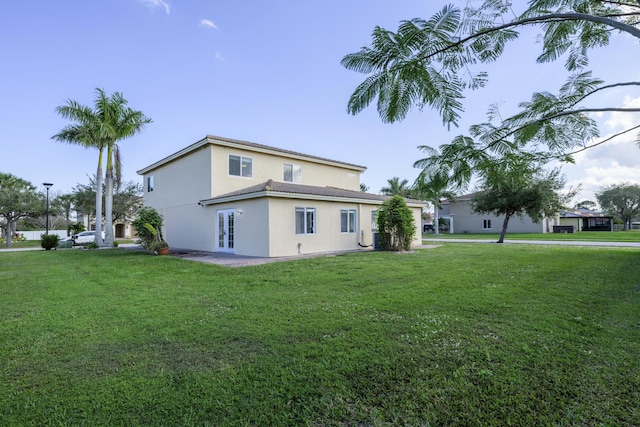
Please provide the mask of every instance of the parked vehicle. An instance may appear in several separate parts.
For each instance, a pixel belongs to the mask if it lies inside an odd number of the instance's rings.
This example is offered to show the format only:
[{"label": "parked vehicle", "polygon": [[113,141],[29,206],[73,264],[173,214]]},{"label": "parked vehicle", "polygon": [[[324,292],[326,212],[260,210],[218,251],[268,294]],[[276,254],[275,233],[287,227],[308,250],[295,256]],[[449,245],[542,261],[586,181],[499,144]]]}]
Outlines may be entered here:
[{"label": "parked vehicle", "polygon": [[[84,245],[95,241],[95,231],[84,231],[72,237],[73,241],[74,241],[74,245]],[[104,231],[103,233],[102,231],[102,237],[104,240],[105,235]]]}]

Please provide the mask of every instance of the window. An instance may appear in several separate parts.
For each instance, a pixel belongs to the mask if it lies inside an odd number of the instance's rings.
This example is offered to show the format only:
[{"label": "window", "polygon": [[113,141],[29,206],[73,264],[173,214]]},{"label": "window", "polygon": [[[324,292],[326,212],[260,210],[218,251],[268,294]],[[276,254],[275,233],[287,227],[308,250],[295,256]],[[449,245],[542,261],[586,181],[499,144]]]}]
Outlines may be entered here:
[{"label": "window", "polygon": [[373,232],[377,232],[378,231],[377,220],[377,211],[375,210],[374,209],[371,213],[371,229]]},{"label": "window", "polygon": [[491,220],[483,220],[483,230],[490,230],[491,228]]},{"label": "window", "polygon": [[316,234],[316,209],[308,207],[295,207],[295,226],[296,234]]},{"label": "window", "polygon": [[283,166],[283,181],[288,182],[298,183],[302,183],[302,167],[299,165],[288,164],[284,163]]},{"label": "window", "polygon": [[246,177],[252,177],[252,158],[248,157],[233,155],[229,155],[229,175],[239,176]]},{"label": "window", "polygon": [[152,192],[154,189],[154,177],[155,176],[151,175],[147,177],[147,192]]},{"label": "window", "polygon": [[340,210],[341,220],[341,233],[356,233],[356,210],[345,210]]}]

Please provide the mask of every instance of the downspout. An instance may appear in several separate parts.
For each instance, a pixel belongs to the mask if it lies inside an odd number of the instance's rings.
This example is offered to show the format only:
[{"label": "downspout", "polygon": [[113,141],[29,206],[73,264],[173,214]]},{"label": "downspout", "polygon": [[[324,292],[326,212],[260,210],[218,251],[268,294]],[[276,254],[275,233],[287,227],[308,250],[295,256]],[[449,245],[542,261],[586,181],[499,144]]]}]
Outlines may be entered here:
[{"label": "downspout", "polygon": [[[357,243],[359,247],[366,248],[372,247],[372,244],[368,245],[364,245],[364,231],[361,227],[360,231],[359,238],[357,238]],[[362,204],[358,203],[358,213],[359,225],[361,225],[363,221],[362,220],[361,212]]]}]

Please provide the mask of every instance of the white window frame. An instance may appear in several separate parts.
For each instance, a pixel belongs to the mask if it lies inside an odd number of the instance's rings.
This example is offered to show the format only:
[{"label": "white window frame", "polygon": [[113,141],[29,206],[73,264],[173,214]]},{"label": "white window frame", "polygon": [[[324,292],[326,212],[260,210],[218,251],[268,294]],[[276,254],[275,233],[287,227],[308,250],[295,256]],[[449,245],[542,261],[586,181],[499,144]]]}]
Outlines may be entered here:
[{"label": "white window frame", "polygon": [[[299,235],[302,234],[316,234],[317,232],[316,228],[317,222],[317,212],[316,208],[312,207],[295,207],[295,213],[294,215],[295,219],[294,224],[295,230],[295,234]],[[300,219],[299,218],[299,213],[302,213],[302,224],[299,223]]]},{"label": "white window frame", "polygon": [[151,192],[154,191],[154,177],[153,175],[149,175],[148,177],[147,175],[147,192]]},{"label": "white window frame", "polygon": [[[283,181],[286,182],[298,183],[302,183],[302,166],[300,165],[289,163],[283,163]],[[291,168],[291,180],[287,179],[286,171],[287,166]]]},{"label": "white window frame", "polygon": [[[253,178],[253,157],[244,156],[236,154],[228,154],[228,175],[231,176],[247,178]],[[231,162],[231,157],[238,158],[240,163],[240,174],[235,174],[231,173],[231,167],[230,160]],[[249,174],[244,173],[245,162],[251,165]]]},{"label": "white window frame", "polygon": [[[340,221],[341,233],[348,234],[353,234],[357,232],[357,211],[354,209],[340,209]],[[346,229],[342,226],[346,225]],[[343,221],[344,218],[347,221]]]},{"label": "white window frame", "polygon": [[491,219],[484,219],[483,222],[483,230],[491,230],[492,228],[492,224]]}]

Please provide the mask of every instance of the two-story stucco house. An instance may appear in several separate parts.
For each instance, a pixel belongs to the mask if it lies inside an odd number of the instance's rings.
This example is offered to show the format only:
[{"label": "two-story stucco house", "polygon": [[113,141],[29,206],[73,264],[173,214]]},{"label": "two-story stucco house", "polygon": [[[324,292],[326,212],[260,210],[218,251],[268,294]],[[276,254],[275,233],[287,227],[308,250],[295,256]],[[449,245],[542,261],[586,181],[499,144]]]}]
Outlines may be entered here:
[{"label": "two-story stucco house", "polygon": [[[144,178],[144,205],[156,208],[164,218],[164,236],[172,247],[208,251],[233,253],[238,255],[272,257],[356,249],[372,246],[375,212],[388,197],[360,192],[360,175],[367,169],[361,166],[243,141],[213,136],[207,137],[138,171]],[[423,202],[407,200],[407,204],[412,210],[416,224],[420,224]],[[421,244],[420,230],[418,226],[413,245]]]}]

